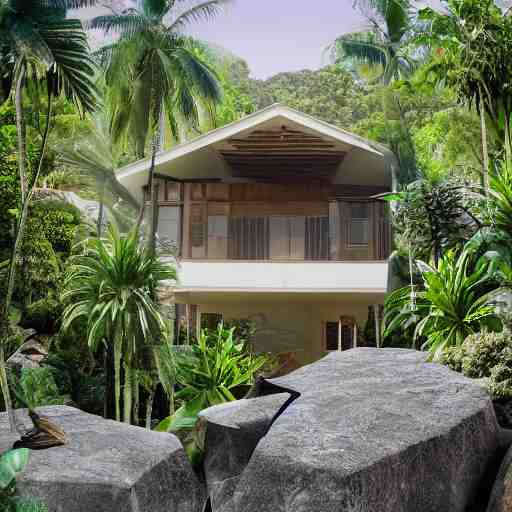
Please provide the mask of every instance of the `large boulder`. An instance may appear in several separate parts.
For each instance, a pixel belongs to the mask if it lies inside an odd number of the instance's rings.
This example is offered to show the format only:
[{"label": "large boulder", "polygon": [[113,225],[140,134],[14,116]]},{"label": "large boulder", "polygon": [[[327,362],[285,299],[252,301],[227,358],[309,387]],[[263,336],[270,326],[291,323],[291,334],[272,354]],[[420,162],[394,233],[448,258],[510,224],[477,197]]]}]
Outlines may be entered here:
[{"label": "large boulder", "polygon": [[[179,440],[171,434],[159,433],[105,419],[67,406],[41,407],[38,412],[48,417],[63,427],[70,439],[67,445],[39,451],[32,451],[29,463],[18,484],[22,494],[40,498],[48,505],[51,512],[201,512],[204,501],[204,493],[201,485],[193,472]],[[8,425],[5,413],[0,415],[0,451],[8,449],[12,444],[13,438],[7,433]],[[30,422],[25,411],[18,410],[17,415],[29,428]]]},{"label": "large boulder", "polygon": [[[272,400],[267,397],[247,400],[236,406],[219,407],[202,413],[205,432],[205,471],[213,512],[330,512],[336,510],[349,512],[463,512],[470,509],[476,501],[484,475],[493,463],[498,446],[499,430],[491,401],[483,387],[441,365],[426,362],[426,354],[411,350],[360,348],[340,353],[332,353],[320,361],[260,386],[261,394],[283,393]],[[248,430],[249,423],[255,426],[251,453],[237,442],[227,443],[237,428]],[[249,422],[242,422],[244,410],[251,417]],[[287,390],[290,397],[282,407]]]},{"label": "large boulder", "polygon": [[486,512],[508,512],[512,511],[512,447],[508,449],[508,450],[502,463],[495,482],[491,495],[488,507]]}]

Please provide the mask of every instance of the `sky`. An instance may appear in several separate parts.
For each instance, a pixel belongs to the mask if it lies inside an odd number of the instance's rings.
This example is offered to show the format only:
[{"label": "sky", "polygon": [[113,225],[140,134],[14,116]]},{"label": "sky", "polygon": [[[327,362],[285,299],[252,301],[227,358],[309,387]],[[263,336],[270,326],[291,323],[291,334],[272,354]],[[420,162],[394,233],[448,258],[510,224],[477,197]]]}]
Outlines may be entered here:
[{"label": "sky", "polygon": [[322,66],[322,52],[325,47],[341,34],[365,27],[365,20],[353,9],[353,0],[235,0],[224,13],[212,21],[196,25],[191,31],[195,36],[221,45],[246,60],[254,78],[266,78],[282,71],[294,71],[304,69],[315,69]]},{"label": "sky", "polygon": [[[282,71],[294,71],[304,69],[317,69],[323,65],[322,50],[340,34],[363,28],[366,20],[353,9],[353,0],[233,0],[232,4],[225,8],[225,11],[213,20],[194,24],[189,32],[194,36],[219,45],[248,61],[252,77],[264,79]],[[89,17],[97,12],[92,8],[80,17]],[[117,3],[123,0],[113,0]]]}]

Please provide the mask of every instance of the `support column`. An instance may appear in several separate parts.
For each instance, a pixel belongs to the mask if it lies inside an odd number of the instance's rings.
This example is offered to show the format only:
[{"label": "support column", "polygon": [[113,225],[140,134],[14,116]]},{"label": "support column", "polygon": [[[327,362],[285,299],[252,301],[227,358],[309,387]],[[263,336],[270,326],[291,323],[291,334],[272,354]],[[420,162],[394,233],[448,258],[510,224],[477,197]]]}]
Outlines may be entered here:
[{"label": "support column", "polygon": [[380,305],[378,304],[374,304],[373,307],[374,318],[375,332],[376,347],[381,349],[381,343],[380,322]]}]

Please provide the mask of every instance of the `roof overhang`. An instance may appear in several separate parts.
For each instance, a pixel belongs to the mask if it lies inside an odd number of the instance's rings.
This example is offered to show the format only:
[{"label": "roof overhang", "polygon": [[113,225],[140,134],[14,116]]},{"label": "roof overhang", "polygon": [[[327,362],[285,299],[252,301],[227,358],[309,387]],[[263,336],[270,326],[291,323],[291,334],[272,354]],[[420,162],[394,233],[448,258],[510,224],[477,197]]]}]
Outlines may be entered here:
[{"label": "roof overhang", "polygon": [[[240,120],[209,132],[190,141],[176,146],[156,156],[155,169],[157,173],[178,179],[189,180],[214,179],[223,181],[236,180],[238,175],[233,172],[232,166],[238,162],[245,162],[240,158],[254,147],[247,143],[243,149],[232,145],[234,140],[250,140],[251,135],[259,130],[284,130],[293,136],[293,132],[302,134],[304,143],[299,149],[291,143],[289,148],[307,150],[316,158],[320,159],[320,150],[324,150],[324,158],[336,164],[336,172],[345,171],[345,167],[357,165],[366,169],[380,169],[377,173],[381,176],[379,184],[391,184],[389,163],[393,161],[393,154],[385,147],[285,106],[276,104],[248,116]],[[151,159],[145,159],[133,163],[118,170],[116,177],[132,190],[139,188],[144,185],[151,163]],[[274,167],[279,160],[271,153],[265,163],[274,161]],[[336,153],[340,158],[337,164],[334,159]],[[242,156],[237,159],[236,151]],[[315,148],[315,141],[320,141],[324,144],[317,143]]]}]

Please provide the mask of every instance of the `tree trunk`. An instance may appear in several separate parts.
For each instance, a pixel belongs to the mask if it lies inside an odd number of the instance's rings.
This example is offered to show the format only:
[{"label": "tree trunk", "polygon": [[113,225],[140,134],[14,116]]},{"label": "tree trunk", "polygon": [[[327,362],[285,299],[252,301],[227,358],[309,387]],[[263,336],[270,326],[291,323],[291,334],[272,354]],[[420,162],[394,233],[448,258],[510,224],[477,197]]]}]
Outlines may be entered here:
[{"label": "tree trunk", "polygon": [[148,243],[148,247],[153,255],[156,251],[156,235],[158,218],[157,220],[157,190],[155,184],[154,175],[156,156],[158,150],[159,128],[154,136],[152,147],[152,155],[148,181],[148,189],[150,193],[150,201],[149,230],[150,228]]},{"label": "tree trunk", "polygon": [[147,398],[146,407],[146,412],[145,425],[146,429],[151,430],[151,424],[152,414],[153,404],[155,393],[155,392],[154,388],[152,388]]},{"label": "tree trunk", "polygon": [[139,426],[140,424],[139,410],[140,404],[140,393],[139,380],[139,376],[136,370],[132,369],[132,374],[133,404],[133,424]]},{"label": "tree trunk", "polygon": [[115,386],[114,357],[112,344],[107,343],[104,350],[104,367],[106,378],[104,405],[104,417],[107,419],[115,419],[115,391],[114,393]]},{"label": "tree trunk", "polygon": [[131,367],[131,358],[125,358],[124,369],[124,410],[123,419],[124,423],[131,424],[132,410],[133,384],[133,370]]},{"label": "tree trunk", "polygon": [[481,87],[479,87],[479,97],[480,125],[481,133],[482,155],[482,175],[484,192],[487,197],[489,193],[489,158],[488,149],[487,134],[484,103]]},{"label": "tree trunk", "polygon": [[[114,365],[115,383],[114,387],[115,391],[115,417],[116,421],[121,421],[120,401],[121,399],[121,369],[122,347],[123,343],[122,334],[119,332],[115,334],[114,351]],[[119,326],[117,326],[119,331],[120,330]]]},{"label": "tree trunk", "polygon": [[25,76],[25,69],[23,68],[20,72],[17,80],[15,92],[16,127],[17,131],[18,151],[18,164],[20,180],[21,200],[21,205],[25,202],[28,186],[28,180],[26,174],[26,135],[23,114],[22,96],[23,90],[23,84]]}]

